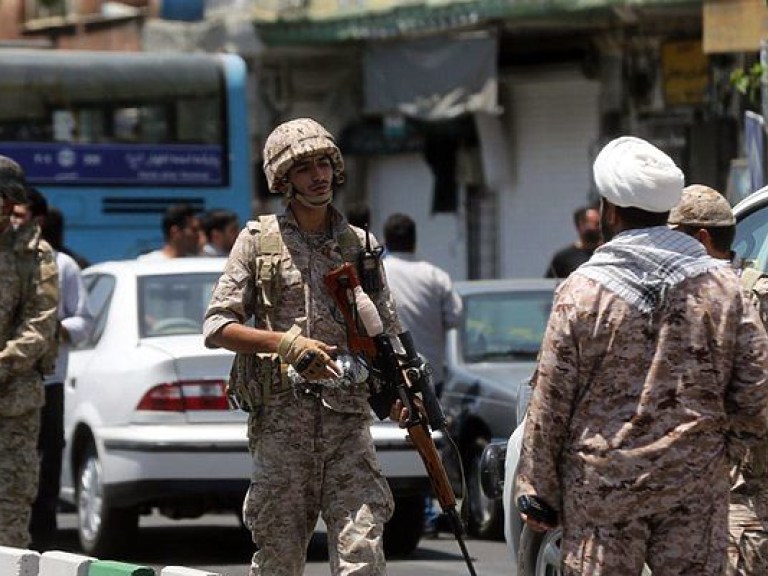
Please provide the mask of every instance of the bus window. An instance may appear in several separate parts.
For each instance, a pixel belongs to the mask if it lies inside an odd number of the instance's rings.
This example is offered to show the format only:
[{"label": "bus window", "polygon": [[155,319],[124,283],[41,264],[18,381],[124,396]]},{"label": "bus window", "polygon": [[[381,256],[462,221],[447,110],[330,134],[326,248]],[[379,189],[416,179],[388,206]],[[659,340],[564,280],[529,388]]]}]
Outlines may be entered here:
[{"label": "bus window", "polygon": [[66,221],[66,243],[93,262],[132,257],[162,245],[161,218],[169,205],[184,202],[203,210],[225,208],[235,211],[243,222],[250,218],[252,172],[244,61],[235,55],[101,52],[7,49],[0,52],[0,153],[12,157],[24,167],[29,182],[41,190],[51,205],[61,209]]}]

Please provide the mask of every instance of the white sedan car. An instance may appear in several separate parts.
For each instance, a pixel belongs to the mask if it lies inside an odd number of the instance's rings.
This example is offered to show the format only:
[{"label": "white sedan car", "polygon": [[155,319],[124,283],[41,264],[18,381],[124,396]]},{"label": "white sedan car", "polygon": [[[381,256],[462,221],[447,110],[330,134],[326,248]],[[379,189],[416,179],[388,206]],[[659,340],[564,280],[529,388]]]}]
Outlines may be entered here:
[{"label": "white sedan car", "polygon": [[[233,354],[227,351],[205,349],[201,334],[202,320],[213,287],[224,266],[224,258],[188,258],[157,262],[131,261],[109,262],[90,267],[83,274],[95,320],[95,330],[88,342],[72,352],[65,388],[65,433],[66,441],[61,498],[78,508],[80,544],[86,553],[104,557],[129,544],[138,527],[140,514],[157,511],[173,519],[196,517],[208,512],[228,510],[239,512],[249,481],[251,463],[247,450],[246,413],[228,408],[224,392]],[[385,546],[390,554],[408,554],[417,546],[423,527],[423,502],[430,485],[420,458],[405,434],[394,422],[377,422],[371,427],[379,458],[396,499],[396,511],[385,532]]]}]

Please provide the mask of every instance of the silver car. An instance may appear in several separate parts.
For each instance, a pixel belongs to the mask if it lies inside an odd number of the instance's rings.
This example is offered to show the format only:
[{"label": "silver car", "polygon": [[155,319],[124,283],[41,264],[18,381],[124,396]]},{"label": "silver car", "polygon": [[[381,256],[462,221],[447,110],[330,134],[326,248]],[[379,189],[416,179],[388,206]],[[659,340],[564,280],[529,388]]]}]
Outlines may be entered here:
[{"label": "silver car", "polygon": [[[557,281],[542,279],[507,279],[500,280],[456,282],[455,289],[462,298],[464,310],[460,326],[448,333],[446,355],[446,375],[441,399],[448,421],[448,430],[458,447],[460,460],[447,442],[443,455],[445,465],[457,494],[462,494],[469,505],[469,532],[474,536],[484,538],[501,538],[503,528],[503,512],[501,501],[487,498],[480,487],[480,458],[486,446],[493,441],[508,438],[517,423],[518,389],[520,381],[530,376],[540,347],[550,310]],[[466,479],[466,495],[462,481],[462,468]]]}]

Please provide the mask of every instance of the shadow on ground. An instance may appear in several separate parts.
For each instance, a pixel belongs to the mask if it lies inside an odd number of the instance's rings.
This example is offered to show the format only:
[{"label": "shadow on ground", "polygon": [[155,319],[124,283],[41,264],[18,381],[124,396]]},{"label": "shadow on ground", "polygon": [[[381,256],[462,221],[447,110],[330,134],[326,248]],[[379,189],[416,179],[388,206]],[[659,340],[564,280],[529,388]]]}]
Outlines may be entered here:
[{"label": "shadow on ground", "polygon": [[[144,526],[140,528],[137,542],[124,553],[124,557],[114,557],[108,559],[132,563],[150,565],[178,565],[189,566],[212,565],[241,565],[248,562],[255,550],[249,534],[244,528],[237,526],[212,526],[208,525],[190,526]],[[419,547],[410,557],[388,557],[389,562],[422,560],[431,561],[462,560],[460,551],[457,544],[454,553],[444,552],[431,548]],[[317,532],[313,537],[308,548],[307,559],[309,563],[324,563],[328,561],[327,538],[325,532]],[[81,554],[76,529],[72,528],[60,529],[54,548],[60,550]],[[453,540],[452,534],[441,534],[437,537],[443,540]]]}]

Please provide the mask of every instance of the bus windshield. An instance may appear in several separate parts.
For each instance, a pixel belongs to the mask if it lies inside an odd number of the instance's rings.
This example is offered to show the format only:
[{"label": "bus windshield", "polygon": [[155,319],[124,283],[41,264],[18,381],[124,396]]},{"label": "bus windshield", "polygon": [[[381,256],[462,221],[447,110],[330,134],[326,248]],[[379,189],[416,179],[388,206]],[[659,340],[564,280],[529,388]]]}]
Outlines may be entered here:
[{"label": "bus windshield", "polygon": [[5,49],[0,54],[0,153],[12,157],[23,166],[30,184],[39,188],[50,204],[62,210],[66,224],[66,244],[93,261],[131,257],[162,245],[161,218],[169,204],[188,203],[200,210],[224,207],[235,211],[243,222],[249,217],[252,172],[246,100],[245,63],[233,55],[132,53]]}]

